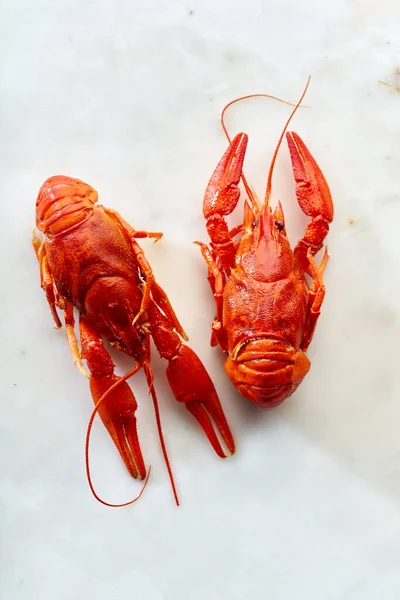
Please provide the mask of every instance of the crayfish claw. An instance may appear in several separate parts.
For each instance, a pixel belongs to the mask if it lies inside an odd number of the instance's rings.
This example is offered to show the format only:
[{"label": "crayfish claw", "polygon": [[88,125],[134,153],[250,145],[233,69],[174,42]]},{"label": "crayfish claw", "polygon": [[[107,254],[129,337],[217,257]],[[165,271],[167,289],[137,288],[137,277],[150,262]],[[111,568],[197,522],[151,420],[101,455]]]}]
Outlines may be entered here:
[{"label": "crayfish claw", "polygon": [[[172,391],[177,401],[184,403],[188,411],[196,418],[218,456],[225,458],[226,456],[218,439],[216,430],[232,455],[235,451],[235,443],[216,391],[211,379],[199,358],[188,346],[182,344],[167,367],[167,377]],[[212,421],[215,423],[216,431],[215,430]]]},{"label": "crayfish claw", "polygon": [[313,256],[321,249],[334,215],[334,208],[329,187],[319,166],[300,136],[294,132],[287,132],[286,136],[291,158],[296,186],[296,195],[300,207],[305,214],[312,217],[312,221],[307,226],[305,234],[294,249],[295,262],[302,272],[307,268],[308,262],[306,254],[310,247]]},{"label": "crayfish claw", "polygon": [[188,402],[186,405],[187,410],[194,416],[202,428],[217,455],[222,458],[226,458],[226,456],[214,428],[213,421],[219,434],[223,440],[230,454],[233,455],[235,451],[235,443],[221,406],[218,399],[218,406],[212,405],[215,403],[204,402]]},{"label": "crayfish claw", "polygon": [[[139,442],[137,430],[137,425],[135,413],[137,407],[137,403],[131,390],[126,382],[122,382],[117,388],[110,393],[106,401],[99,407],[98,412],[101,419],[125,464],[130,475],[136,479],[144,479],[146,475],[146,470]],[[99,400],[111,386],[118,382],[120,378],[114,374],[107,376],[97,376],[92,374],[90,381],[90,386],[94,402],[97,404]]]},{"label": "crayfish claw", "polygon": [[326,222],[330,223],[333,218],[333,204],[331,194],[328,185],[322,172],[319,166],[309,150],[299,135],[294,132],[287,132],[286,136],[291,158],[296,184],[296,192],[299,204],[305,214],[314,218],[319,217],[323,218]]},{"label": "crayfish claw", "polygon": [[[234,440],[212,381],[200,359],[193,350],[182,342],[176,330],[171,327],[171,322],[155,303],[151,303],[149,309],[149,316],[151,324],[151,335],[161,356],[169,361],[166,371],[167,378],[171,389],[177,401],[183,403],[199,423],[217,454],[221,457],[226,457],[217,436],[219,434],[231,454],[235,451]],[[211,419],[215,422],[216,432],[215,430]],[[182,335],[182,328],[180,328],[179,334]]]},{"label": "crayfish claw", "polygon": [[217,436],[214,430],[213,425],[209,416],[206,410],[202,404],[197,402],[190,402],[186,404],[187,410],[194,416],[202,428],[207,437],[211,444],[217,455],[222,458],[226,458],[226,454],[224,452]]},{"label": "crayfish claw", "polygon": [[[90,372],[90,377],[89,381],[92,397],[99,415],[122,458],[128,471],[135,478],[142,479],[147,475],[138,439],[135,413],[138,405],[132,390],[123,378],[114,374],[114,364],[101,339],[89,321],[81,314],[80,321],[81,347],[82,346],[81,356],[85,359]],[[132,375],[138,371],[141,366],[138,362],[129,374]]]}]

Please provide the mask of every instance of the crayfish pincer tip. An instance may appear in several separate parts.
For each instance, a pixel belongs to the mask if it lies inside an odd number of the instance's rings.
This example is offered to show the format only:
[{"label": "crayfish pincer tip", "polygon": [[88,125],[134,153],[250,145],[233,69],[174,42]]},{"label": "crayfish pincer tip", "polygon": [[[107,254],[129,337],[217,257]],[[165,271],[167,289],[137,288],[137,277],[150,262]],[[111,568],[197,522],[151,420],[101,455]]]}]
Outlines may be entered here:
[{"label": "crayfish pincer tip", "polygon": [[[181,344],[173,358],[169,362],[167,369],[167,377],[172,391],[177,401],[182,402],[199,423],[217,455],[223,458],[227,457],[218,438],[218,434],[232,455],[235,448],[233,438],[216,391],[211,379],[199,357],[187,345]],[[187,378],[185,373],[190,374]]]},{"label": "crayfish pincer tip", "polygon": [[219,440],[212,421],[214,421],[217,431],[224,442],[231,455],[234,453],[235,449],[234,441],[221,407],[215,406],[215,401],[212,403],[206,401],[202,402],[191,401],[186,403],[187,410],[193,415],[200,425],[217,455],[221,458],[228,458],[225,453]]}]

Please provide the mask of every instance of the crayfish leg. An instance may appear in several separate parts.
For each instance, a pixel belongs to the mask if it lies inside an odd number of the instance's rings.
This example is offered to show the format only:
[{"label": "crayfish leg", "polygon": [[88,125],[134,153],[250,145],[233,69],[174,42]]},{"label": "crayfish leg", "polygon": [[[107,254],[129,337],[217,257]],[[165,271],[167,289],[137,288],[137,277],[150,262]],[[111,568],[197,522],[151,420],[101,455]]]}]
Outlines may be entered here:
[{"label": "crayfish leg", "polygon": [[71,302],[66,302],[64,312],[66,331],[67,339],[72,356],[74,364],[78,369],[85,377],[89,379],[90,375],[84,367],[82,363],[81,356],[78,346],[78,343],[74,327],[75,323],[73,311],[73,306]]},{"label": "crayfish leg", "polygon": [[206,244],[199,242],[194,243],[200,247],[202,255],[208,266],[208,278],[214,297],[216,304],[216,317],[213,322],[212,327],[211,345],[214,346],[219,343],[223,351],[226,351],[227,344],[223,330],[221,326],[222,320],[223,298],[223,292],[225,281],[225,275],[218,266],[212,253]]},{"label": "crayfish leg", "polygon": [[104,213],[115,221],[128,235],[132,239],[139,238],[137,239],[149,238],[153,238],[157,242],[163,237],[163,233],[159,232],[150,232],[142,230],[135,230],[116,210],[104,207],[105,206],[98,206]]},{"label": "crayfish leg", "polygon": [[171,322],[172,326],[185,341],[187,341],[188,337],[181,325],[172,306],[166,293],[156,281],[153,287],[153,296],[156,303],[163,311],[167,317]]},{"label": "crayfish leg", "polygon": [[323,280],[323,274],[329,259],[329,256],[327,248],[325,248],[324,256],[319,267],[317,265],[310,249],[308,249],[307,257],[309,261],[309,268],[307,272],[313,278],[313,282],[309,292],[308,314],[301,344],[301,350],[306,351],[312,340],[316,325],[321,312],[321,308],[325,295],[326,290]]},{"label": "crayfish leg", "polygon": [[39,263],[41,287],[45,292],[47,301],[49,305],[56,329],[60,329],[62,325],[56,309],[56,298],[54,289],[55,287],[54,281],[48,265],[46,253],[45,243],[40,240],[37,236],[36,226],[33,231],[32,240],[32,244],[36,254]]}]

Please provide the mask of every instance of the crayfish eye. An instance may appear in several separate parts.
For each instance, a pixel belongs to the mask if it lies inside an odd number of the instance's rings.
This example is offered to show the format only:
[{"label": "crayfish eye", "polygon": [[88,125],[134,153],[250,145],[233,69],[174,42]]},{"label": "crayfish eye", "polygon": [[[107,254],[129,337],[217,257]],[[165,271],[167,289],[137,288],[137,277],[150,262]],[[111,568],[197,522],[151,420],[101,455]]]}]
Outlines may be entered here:
[{"label": "crayfish eye", "polygon": [[252,225],[253,227],[257,227],[259,223],[259,220],[257,219],[253,221]]},{"label": "crayfish eye", "polygon": [[282,231],[284,228],[284,222],[281,220],[276,220],[275,223],[276,226],[279,231]]}]

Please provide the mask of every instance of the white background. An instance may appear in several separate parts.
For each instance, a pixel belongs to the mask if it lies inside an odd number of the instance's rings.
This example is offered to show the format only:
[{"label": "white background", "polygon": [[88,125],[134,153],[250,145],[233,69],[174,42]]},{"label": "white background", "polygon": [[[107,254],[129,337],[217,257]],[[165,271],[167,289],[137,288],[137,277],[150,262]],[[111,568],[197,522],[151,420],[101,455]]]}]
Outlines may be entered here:
[{"label": "white background", "polygon": [[[1,599],[23,600],[135,598],[139,600],[167,600],[398,599],[400,594],[400,409],[399,386],[400,93],[377,80],[400,84],[399,1],[246,0],[117,1],[2,0],[0,12],[1,94],[1,366]],[[92,403],[87,383],[73,366],[63,331],[54,331],[45,298],[39,286],[38,266],[30,242],[36,195],[44,179],[57,173],[79,177],[97,188],[102,203],[119,211],[135,228],[165,231],[161,243],[142,242],[160,284],[166,289],[191,341],[212,375],[237,441],[237,455],[224,461],[216,458],[193,418],[174,401],[164,378],[164,363],[153,357],[166,439],[182,502],[178,510],[174,505],[158,443],[153,414],[142,375],[130,380],[139,402],[139,432],[146,463],[153,466],[150,482],[140,502],[125,509],[108,509],[96,502],[89,492],[84,473],[84,437]],[[262,412],[236,393],[223,371],[223,354],[208,345],[214,307],[202,259],[192,240],[207,241],[201,200],[207,181],[227,145],[217,118],[226,102],[243,93],[268,92],[296,102],[310,74],[312,78],[306,103],[313,108],[299,110],[291,127],[301,135],[317,159],[331,187],[337,213],[328,240],[332,257],[326,273],[327,297],[310,352],[312,369],[295,395],[273,413]],[[244,130],[251,135],[245,173],[261,196],[273,150],[290,108],[262,98],[237,105],[227,116],[231,133]],[[140,485],[129,478],[105,430],[97,421],[92,442],[93,475],[99,493],[117,503],[135,495]],[[297,205],[287,147],[283,143],[274,177],[273,198],[282,200],[291,240],[295,244],[307,222]],[[132,364],[124,357],[118,363],[120,373]]]}]

